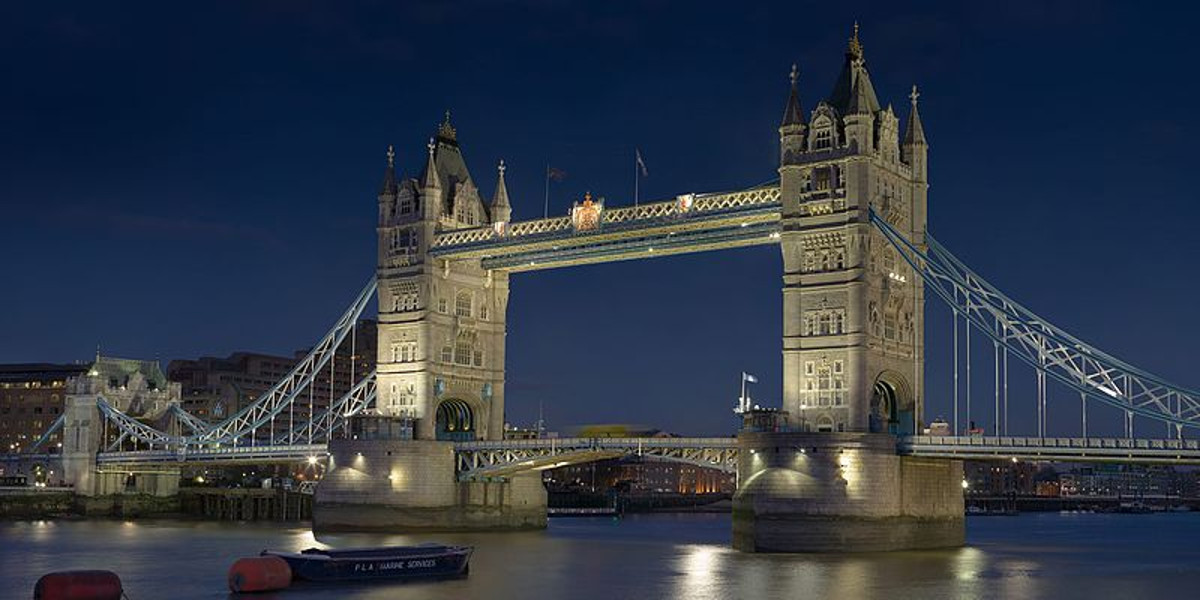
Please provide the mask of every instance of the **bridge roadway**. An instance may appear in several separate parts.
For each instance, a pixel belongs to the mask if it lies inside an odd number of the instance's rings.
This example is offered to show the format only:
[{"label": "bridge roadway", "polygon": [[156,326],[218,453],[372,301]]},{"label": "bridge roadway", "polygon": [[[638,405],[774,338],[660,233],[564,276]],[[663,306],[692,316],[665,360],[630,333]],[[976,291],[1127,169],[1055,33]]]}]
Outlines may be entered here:
[{"label": "bridge roadway", "polygon": [[[734,472],[737,464],[737,441],[734,437],[710,438],[549,438],[545,439],[455,442],[456,465],[460,478],[502,476],[529,470],[542,470],[621,456],[644,456]],[[997,460],[1023,460],[1175,464],[1200,464],[1200,439],[1163,439],[955,436],[903,436],[897,438],[897,451],[903,455],[942,459]],[[325,444],[303,444],[287,446],[224,446],[181,453],[168,449],[98,453],[97,465],[130,467],[172,464],[257,464],[302,462],[312,457],[323,458],[327,453]],[[0,454],[0,463],[57,459],[59,455]]]}]

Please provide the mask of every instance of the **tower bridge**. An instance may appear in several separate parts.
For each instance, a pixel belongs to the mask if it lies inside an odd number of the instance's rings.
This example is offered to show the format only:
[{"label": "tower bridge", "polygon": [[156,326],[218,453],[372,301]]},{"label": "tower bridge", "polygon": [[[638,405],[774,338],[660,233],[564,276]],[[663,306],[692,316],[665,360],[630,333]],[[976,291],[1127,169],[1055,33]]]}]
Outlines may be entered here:
[{"label": "tower bridge", "polygon": [[[424,167],[416,178],[398,179],[391,147],[377,198],[378,269],[336,322],[296,367],[259,399],[219,423],[202,422],[166,399],[158,424],[130,415],[128,405],[86,375],[71,383],[65,413],[50,427],[64,439],[62,453],[34,454],[2,456],[3,461],[59,460],[78,494],[113,494],[125,472],[147,472],[162,480],[149,491],[171,494],[182,465],[329,461],[328,475],[317,488],[316,527],[404,530],[539,527],[545,524],[545,494],[539,470],[632,453],[738,472],[734,514],[734,546],[747,550],[897,549],[955,545],[963,542],[962,459],[1072,460],[1200,464],[1200,445],[1182,433],[1200,425],[1200,395],[1096,349],[1019,304],[965,265],[927,231],[928,147],[913,86],[903,127],[895,110],[877,99],[856,28],[833,90],[806,113],[794,67],[779,134],[778,180],[733,191],[682,193],[660,202],[618,208],[586,196],[565,216],[514,222],[501,161],[491,202],[484,202],[448,114],[425,149]],[[734,437],[504,440],[506,318],[511,275],[530,271],[764,244],[778,245],[783,259],[783,410]],[[924,304],[927,292],[953,311],[955,326],[954,415],[945,435],[927,435]],[[305,397],[372,299],[378,300],[377,368],[319,413]],[[960,329],[970,358],[971,333],[990,341],[994,389],[989,436],[972,431],[969,369],[965,409],[960,412],[958,366]],[[1034,396],[1013,402],[1035,407],[1037,431],[1010,437],[1007,428],[1009,358],[1038,382]],[[1051,386],[1079,409],[1079,435],[1051,437],[1046,424],[1047,404],[1064,402]],[[1116,439],[1089,436],[1089,418],[1123,420],[1126,436]],[[1137,419],[1167,423],[1173,439],[1139,439],[1133,427]]]}]

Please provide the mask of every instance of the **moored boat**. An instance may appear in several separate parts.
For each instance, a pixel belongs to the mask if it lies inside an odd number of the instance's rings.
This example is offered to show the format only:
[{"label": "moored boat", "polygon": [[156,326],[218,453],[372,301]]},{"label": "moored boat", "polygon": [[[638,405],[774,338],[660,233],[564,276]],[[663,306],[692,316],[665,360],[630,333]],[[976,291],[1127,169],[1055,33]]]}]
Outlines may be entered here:
[{"label": "moored boat", "polygon": [[340,549],[324,549],[310,548],[300,552],[262,551],[262,556],[276,556],[286,561],[292,569],[294,578],[311,581],[338,581],[451,577],[466,576],[469,571],[469,559],[474,548],[467,546],[449,546],[437,544],[430,545]]}]

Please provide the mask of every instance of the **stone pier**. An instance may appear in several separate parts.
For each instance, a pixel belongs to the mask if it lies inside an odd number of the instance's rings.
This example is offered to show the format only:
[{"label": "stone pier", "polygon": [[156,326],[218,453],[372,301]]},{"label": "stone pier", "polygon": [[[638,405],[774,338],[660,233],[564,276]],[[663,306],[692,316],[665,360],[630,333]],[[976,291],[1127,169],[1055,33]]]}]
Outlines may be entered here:
[{"label": "stone pier", "polygon": [[964,545],[964,506],[961,485],[963,474],[961,461],[929,460],[896,455],[895,437],[885,434],[849,433],[745,432],[739,434],[739,487],[733,500],[733,546],[747,552],[869,552],[954,547]]},{"label": "stone pier", "polygon": [[330,470],[316,488],[313,510],[313,529],[319,531],[377,531],[400,532],[516,530],[545,528],[547,520],[547,497],[539,471],[496,480],[461,482],[456,480],[453,442],[414,440],[335,440],[330,443]]}]

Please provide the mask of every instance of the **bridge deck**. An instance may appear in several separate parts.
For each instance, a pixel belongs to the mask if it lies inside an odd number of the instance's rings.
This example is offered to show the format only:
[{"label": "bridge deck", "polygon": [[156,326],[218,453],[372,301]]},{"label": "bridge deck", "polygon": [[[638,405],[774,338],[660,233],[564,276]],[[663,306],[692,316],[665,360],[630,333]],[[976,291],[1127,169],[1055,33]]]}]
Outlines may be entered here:
[{"label": "bridge deck", "polygon": [[990,460],[1015,458],[1029,460],[1091,462],[1200,464],[1200,440],[1190,439],[1067,438],[957,436],[913,436],[900,438],[898,442],[898,452],[908,455],[935,458]]},{"label": "bridge deck", "polygon": [[484,268],[511,271],[527,271],[591,263],[634,259],[743,246],[778,243],[781,202],[777,184],[728,193],[684,195],[674,200],[603,210],[598,227],[586,230],[576,229],[569,216],[512,223],[503,233],[487,226],[438,234],[430,250],[430,256],[446,259],[479,258]]},{"label": "bridge deck", "polygon": [[[454,444],[458,471],[461,477],[505,476],[525,471],[545,469],[620,456],[644,456],[730,471],[736,470],[737,439],[733,437],[709,438],[565,438],[459,442]],[[1181,464],[1200,464],[1200,439],[1164,439],[950,436],[907,436],[897,438],[897,452],[902,455],[941,459],[999,460],[1017,459],[1052,461]],[[289,446],[222,447],[184,453],[169,449],[97,453],[97,465],[112,466],[210,464],[261,464],[298,462],[328,454],[326,444],[305,444]],[[49,460],[59,458],[57,454],[0,454],[0,462]]]}]

